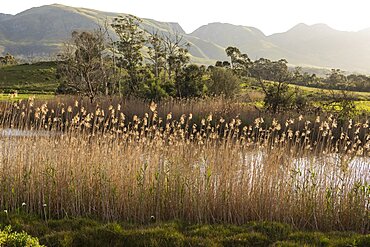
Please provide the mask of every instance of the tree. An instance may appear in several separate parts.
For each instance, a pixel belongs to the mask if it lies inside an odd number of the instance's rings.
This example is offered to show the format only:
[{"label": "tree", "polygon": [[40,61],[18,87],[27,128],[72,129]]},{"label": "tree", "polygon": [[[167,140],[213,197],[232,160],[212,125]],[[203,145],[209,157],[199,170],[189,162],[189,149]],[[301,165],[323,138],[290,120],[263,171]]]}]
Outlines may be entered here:
[{"label": "tree", "polygon": [[216,61],[215,66],[216,67],[223,67],[223,61]]},{"label": "tree", "polygon": [[227,97],[232,97],[239,91],[240,87],[240,80],[238,76],[233,73],[230,69],[217,67],[212,67],[214,68],[209,68],[209,71],[210,77],[207,83],[208,94],[213,95],[224,95]]},{"label": "tree", "polygon": [[332,69],[330,74],[328,74],[326,79],[325,81],[331,85],[335,85],[336,88],[342,89],[346,89],[347,87],[347,78],[340,69]]},{"label": "tree", "polygon": [[240,50],[238,48],[234,47],[227,47],[225,50],[226,53],[229,58],[230,56],[230,60],[231,68],[233,69],[235,67],[235,63],[237,59],[241,54]]},{"label": "tree", "polygon": [[97,95],[107,90],[109,79],[106,67],[106,59],[104,56],[105,49],[106,49],[104,33],[100,30],[96,30],[93,32],[80,32],[74,31],[72,34],[72,44],[66,44],[64,53],[60,54],[61,61],[58,65],[57,72],[58,77],[63,79],[62,87],[66,88],[80,94],[88,96],[92,102]]},{"label": "tree", "polygon": [[3,57],[0,57],[0,66],[15,65],[17,64],[17,61],[14,56],[13,56],[9,53],[5,53],[7,54]]},{"label": "tree", "polygon": [[176,96],[182,98],[200,97],[204,94],[206,90],[206,86],[203,77],[205,73],[205,69],[203,66],[199,66],[192,64],[191,64],[182,69],[181,71],[177,76],[176,81],[176,85],[177,91]]},{"label": "tree", "polygon": [[302,68],[300,67],[296,67],[293,72],[292,84],[293,83],[299,85],[309,86],[317,84],[319,79],[315,74],[310,74],[307,72],[302,72]]},{"label": "tree", "polygon": [[148,78],[144,83],[141,88],[140,91],[140,97],[144,98],[144,99],[153,101],[157,102],[166,97],[168,97],[168,92],[166,91],[166,87],[163,86],[160,82],[160,81],[154,78]]},{"label": "tree", "polygon": [[117,59],[117,66],[127,71],[128,78],[125,81],[125,91],[128,96],[138,91],[141,82],[142,82],[140,77],[139,72],[142,66],[143,58],[141,50],[145,42],[144,36],[144,32],[138,27],[142,21],[141,19],[132,15],[128,15],[126,16],[120,16],[114,19],[112,26],[118,36],[119,40],[115,41],[113,45],[116,52],[118,56]]},{"label": "tree", "polygon": [[230,57],[231,67],[238,75],[243,76],[249,76],[249,70],[252,63],[247,54],[242,54],[238,48],[234,47],[229,47],[225,49],[227,56]]},{"label": "tree", "polygon": [[165,49],[163,39],[163,37],[157,33],[159,32],[157,31],[150,34],[147,41],[148,45],[148,58],[150,62],[152,65],[152,71],[156,79],[157,79],[158,81],[161,70],[165,67],[166,62],[165,58],[166,54],[165,53]]},{"label": "tree", "polygon": [[[176,79],[184,66],[191,60],[188,54],[188,50],[191,45],[183,39],[183,36],[178,33],[171,34],[165,35],[163,37],[164,51],[166,64],[165,69],[169,80]],[[166,77],[165,80],[166,82]]]},{"label": "tree", "polygon": [[369,77],[365,75],[360,75],[352,74],[348,76],[347,77],[348,83],[351,88],[351,90],[355,90],[359,91],[368,92],[370,91],[370,77]]},{"label": "tree", "polygon": [[285,108],[290,106],[293,95],[294,97],[294,92],[290,92],[288,83],[292,80],[292,74],[288,71],[287,61],[283,59],[276,61],[271,61],[262,57],[261,59],[255,61],[252,66],[251,71],[252,76],[256,78],[265,94],[264,102],[267,109],[273,113],[276,113]]}]

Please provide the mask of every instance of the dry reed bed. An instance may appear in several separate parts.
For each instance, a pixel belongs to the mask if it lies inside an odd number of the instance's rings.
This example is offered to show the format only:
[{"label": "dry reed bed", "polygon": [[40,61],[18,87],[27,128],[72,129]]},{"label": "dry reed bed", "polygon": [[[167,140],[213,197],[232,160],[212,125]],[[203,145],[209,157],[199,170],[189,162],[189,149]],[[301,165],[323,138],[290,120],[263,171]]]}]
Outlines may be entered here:
[{"label": "dry reed bed", "polygon": [[331,116],[311,122],[301,117],[283,122],[272,121],[271,125],[265,125],[263,118],[257,118],[252,125],[245,125],[237,118],[230,120],[216,119],[211,115],[203,119],[196,126],[190,113],[176,118],[169,114],[163,119],[158,117],[156,105],[151,105],[147,113],[129,119],[123,112],[122,105],[108,106],[106,110],[98,107],[93,111],[88,111],[78,102],[72,105],[58,105],[52,110],[46,103],[37,107],[30,101],[22,103],[9,103],[0,114],[0,129],[15,128],[34,131],[47,130],[51,135],[36,135],[0,136],[0,208],[10,211],[21,210],[42,215],[46,218],[85,216],[106,220],[121,220],[142,223],[149,222],[152,216],[157,220],[179,219],[194,223],[225,223],[242,224],[252,220],[265,220],[289,223],[299,228],[325,230],[351,230],[362,232],[369,232],[369,212],[370,144],[369,123],[365,121],[357,123],[350,121],[339,130],[335,119]]}]

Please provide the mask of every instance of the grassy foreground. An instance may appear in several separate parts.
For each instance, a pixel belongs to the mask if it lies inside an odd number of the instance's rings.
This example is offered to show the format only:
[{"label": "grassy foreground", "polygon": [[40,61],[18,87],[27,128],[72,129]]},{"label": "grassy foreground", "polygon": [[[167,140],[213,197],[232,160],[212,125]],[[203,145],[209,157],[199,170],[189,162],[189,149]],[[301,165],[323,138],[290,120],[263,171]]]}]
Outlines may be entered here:
[{"label": "grassy foreground", "polygon": [[[11,223],[13,231],[25,231],[34,236],[38,237],[40,244],[47,246],[165,246],[259,246],[350,246],[366,247],[370,245],[370,235],[363,235],[351,232],[333,232],[301,231],[295,230],[289,225],[273,222],[249,222],[241,226],[221,224],[199,224],[193,225],[177,221],[144,224],[138,225],[123,223],[105,223],[85,218],[50,220],[46,221],[36,216],[30,216],[23,213],[11,214],[0,213],[0,224],[1,228]],[[27,238],[31,244],[26,246],[38,246],[36,239]],[[25,239],[25,233],[17,238]]]}]

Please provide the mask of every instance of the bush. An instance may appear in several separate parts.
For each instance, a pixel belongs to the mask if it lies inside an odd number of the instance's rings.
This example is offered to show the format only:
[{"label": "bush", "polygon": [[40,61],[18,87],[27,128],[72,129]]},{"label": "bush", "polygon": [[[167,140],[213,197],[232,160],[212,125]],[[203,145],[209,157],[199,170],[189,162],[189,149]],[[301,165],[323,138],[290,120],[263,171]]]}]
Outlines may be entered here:
[{"label": "bush", "polygon": [[24,232],[19,233],[17,232],[13,232],[11,228],[11,226],[6,226],[4,230],[0,230],[0,246],[8,247],[25,247],[23,246],[32,247],[37,247],[41,246],[37,238],[31,236]]}]

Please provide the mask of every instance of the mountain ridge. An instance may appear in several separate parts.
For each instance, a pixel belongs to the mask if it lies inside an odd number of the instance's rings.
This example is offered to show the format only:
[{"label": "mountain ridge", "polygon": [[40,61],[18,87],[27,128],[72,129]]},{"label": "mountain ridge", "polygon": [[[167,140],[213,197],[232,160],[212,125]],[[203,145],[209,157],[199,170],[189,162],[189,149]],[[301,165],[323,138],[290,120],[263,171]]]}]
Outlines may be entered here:
[{"label": "mountain ridge", "polygon": [[[191,43],[190,53],[193,62],[208,64],[212,64],[217,60],[223,60],[227,59],[224,49],[229,46],[236,46],[253,60],[263,57],[271,59],[277,59],[284,58],[294,65],[330,68],[339,68],[345,70],[370,73],[370,43],[370,28],[354,32],[340,31],[322,23],[311,25],[300,23],[284,32],[266,35],[259,29],[254,27],[217,22],[209,23],[202,26],[190,33],[186,33],[178,22],[164,22],[143,18],[142,29],[149,32],[158,31],[164,34],[179,33],[187,42]],[[90,30],[119,15],[127,15],[123,13],[117,13],[107,12],[85,8],[78,8],[57,4],[31,8],[14,15],[0,14],[0,54],[7,52],[20,56],[46,56],[57,53],[63,42],[69,40],[72,30]]]}]

